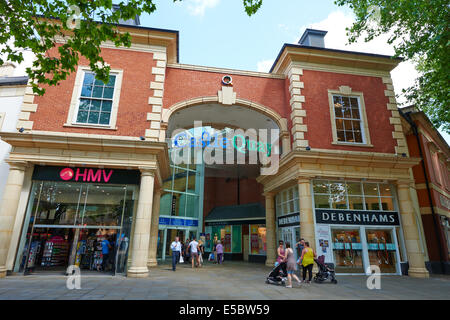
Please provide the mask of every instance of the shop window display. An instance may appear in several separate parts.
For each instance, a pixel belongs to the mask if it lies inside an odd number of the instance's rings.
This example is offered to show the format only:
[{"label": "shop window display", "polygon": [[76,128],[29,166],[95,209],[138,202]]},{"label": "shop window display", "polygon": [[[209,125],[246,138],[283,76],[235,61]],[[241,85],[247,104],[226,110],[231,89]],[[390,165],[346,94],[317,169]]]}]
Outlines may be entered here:
[{"label": "shop window display", "polygon": [[[130,185],[126,186],[114,185],[67,183],[48,181],[34,181],[26,221],[19,249],[22,254],[18,255],[15,271],[33,272],[38,271],[64,271],[68,265],[77,265],[83,270],[92,270],[125,273],[134,206],[134,199],[135,187]],[[102,249],[102,243],[107,238],[109,243],[108,249]],[[108,260],[104,262],[104,256],[108,255]]]},{"label": "shop window display", "polygon": [[362,247],[359,230],[353,229],[332,229],[333,245],[333,250],[335,265],[335,269],[337,273],[364,273],[362,251]]},{"label": "shop window display", "polygon": [[251,251],[250,249],[251,254],[260,255],[266,255],[266,229],[265,225],[250,225],[250,245]]},{"label": "shop window display", "polygon": [[392,235],[392,230],[375,230],[366,229],[366,234],[368,250],[370,265],[375,265],[379,267],[382,273],[396,273],[396,267],[397,263],[396,252],[397,248]]}]

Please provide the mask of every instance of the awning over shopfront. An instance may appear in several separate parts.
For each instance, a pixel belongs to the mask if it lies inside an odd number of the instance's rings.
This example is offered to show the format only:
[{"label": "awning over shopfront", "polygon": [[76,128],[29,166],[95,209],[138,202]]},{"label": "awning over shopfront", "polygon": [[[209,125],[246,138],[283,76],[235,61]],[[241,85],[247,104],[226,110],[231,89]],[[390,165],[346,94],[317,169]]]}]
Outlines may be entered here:
[{"label": "awning over shopfront", "polygon": [[213,209],[211,211],[205,220],[205,224],[210,226],[213,225],[217,225],[248,224],[252,224],[265,223],[265,210],[263,206],[259,203],[249,203],[251,204],[237,205],[216,207]]}]

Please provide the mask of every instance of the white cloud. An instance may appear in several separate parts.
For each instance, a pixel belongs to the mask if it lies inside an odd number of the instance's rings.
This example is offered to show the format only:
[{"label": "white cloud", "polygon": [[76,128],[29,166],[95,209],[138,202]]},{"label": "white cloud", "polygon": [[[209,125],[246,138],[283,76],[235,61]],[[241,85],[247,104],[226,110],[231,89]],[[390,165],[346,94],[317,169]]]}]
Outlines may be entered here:
[{"label": "white cloud", "polygon": [[257,71],[260,72],[269,72],[269,71],[272,66],[274,62],[274,60],[272,59],[270,60],[265,60],[257,62]]},{"label": "white cloud", "polygon": [[[341,11],[336,11],[329,14],[327,18],[319,22],[306,26],[301,26],[299,35],[307,28],[329,31],[325,37],[325,47],[335,49],[346,50],[387,55],[393,55],[394,51],[393,46],[387,43],[389,35],[382,35],[369,42],[364,42],[364,39],[360,39],[357,43],[348,44],[348,39],[345,28],[350,27],[355,20],[353,14],[346,14]],[[391,73],[396,94],[401,95],[401,90],[414,84],[414,80],[418,75],[413,63],[408,61],[400,63]],[[401,96],[398,100],[399,103],[404,102],[405,98]],[[296,44],[300,38],[299,36],[296,40]]]},{"label": "white cloud", "polygon": [[217,6],[219,4],[220,0],[187,0],[186,3],[187,3],[187,7],[190,13],[190,14],[198,16],[203,16],[207,8],[213,8]]},{"label": "white cloud", "polygon": [[[34,53],[30,50],[27,50],[22,49],[18,50],[21,51],[23,55],[24,60],[20,63],[12,62],[15,66],[14,72],[13,72],[12,76],[23,76],[27,75],[26,73],[26,69],[27,67],[31,67],[35,57]],[[5,46],[9,46],[14,48],[13,41],[9,40],[7,44],[4,44],[0,45],[0,49],[4,48]],[[6,63],[7,61],[7,54],[0,54],[0,58],[2,58]]]}]

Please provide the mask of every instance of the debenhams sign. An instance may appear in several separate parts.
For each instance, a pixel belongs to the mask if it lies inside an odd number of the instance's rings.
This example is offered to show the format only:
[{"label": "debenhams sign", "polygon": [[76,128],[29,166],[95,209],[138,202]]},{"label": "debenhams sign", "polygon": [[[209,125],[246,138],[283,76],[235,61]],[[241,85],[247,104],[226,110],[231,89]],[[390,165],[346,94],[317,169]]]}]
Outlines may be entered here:
[{"label": "debenhams sign", "polygon": [[399,225],[399,220],[398,213],[390,211],[389,212],[377,211],[362,211],[344,210],[346,211],[327,209],[316,209],[316,223],[329,224],[338,224],[361,225]]}]

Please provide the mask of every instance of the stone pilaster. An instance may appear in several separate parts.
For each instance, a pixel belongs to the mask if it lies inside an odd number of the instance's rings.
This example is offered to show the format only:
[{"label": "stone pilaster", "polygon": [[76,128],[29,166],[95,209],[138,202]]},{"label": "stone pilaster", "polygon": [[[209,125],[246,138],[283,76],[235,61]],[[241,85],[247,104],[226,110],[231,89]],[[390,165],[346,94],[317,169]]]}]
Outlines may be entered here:
[{"label": "stone pilaster", "polygon": [[152,141],[164,141],[165,137],[165,132],[162,132],[161,127],[161,121],[162,105],[164,89],[164,85],[167,61],[167,56],[166,52],[156,52],[153,54],[153,58],[156,62],[156,66],[152,68],[152,76],[154,76],[153,80],[150,84],[150,89],[153,90],[153,95],[149,97],[148,103],[151,109],[151,112],[147,113],[147,120],[150,121],[150,128],[145,130],[145,137]]},{"label": "stone pilaster", "polygon": [[265,211],[266,209],[266,265],[273,267],[276,260],[276,248],[277,250],[276,241],[276,229],[275,214],[274,193],[264,193],[266,205]]},{"label": "stone pilaster", "polygon": [[150,242],[149,249],[147,267],[153,267],[157,266],[157,245],[158,237],[159,221],[160,201],[161,193],[161,189],[159,189],[154,191],[153,204],[152,215],[150,233]]},{"label": "stone pilaster", "polygon": [[413,204],[410,193],[410,181],[399,181],[397,183],[397,190],[399,206],[403,232],[407,254],[409,265],[408,275],[412,277],[423,278],[429,277],[429,274],[425,267],[424,255],[420,249],[420,242],[418,226],[415,218]]},{"label": "stone pilaster", "polygon": [[5,187],[0,209],[0,278],[5,277],[6,275],[6,263],[12,234],[19,202],[21,190],[23,185],[26,167],[26,162],[9,162],[10,168],[6,186]]},{"label": "stone pilaster", "polygon": [[409,153],[407,145],[405,136],[402,128],[401,121],[401,117],[399,113],[397,104],[393,85],[391,77],[383,77],[382,80],[386,86],[385,95],[389,99],[389,103],[387,103],[387,108],[391,113],[391,117],[389,118],[390,124],[394,126],[394,130],[392,133],[393,138],[397,141],[397,145],[395,149],[396,154],[400,154],[404,153],[409,157]]},{"label": "stone pilaster", "polygon": [[[312,198],[311,189],[312,179],[309,177],[299,177],[297,183],[298,181],[299,200],[300,222],[300,236],[307,242],[309,242],[310,247],[316,250],[315,228],[314,219],[314,212],[312,202]],[[313,267],[313,273],[316,273],[318,271],[316,263]]]},{"label": "stone pilaster", "polygon": [[301,93],[301,89],[304,88],[304,83],[300,81],[300,76],[303,75],[303,71],[300,67],[291,66],[288,75],[290,83],[289,89],[291,98],[290,99],[291,113],[292,127],[291,131],[293,138],[293,150],[301,148],[306,148],[309,144],[308,140],[305,139],[305,132],[307,132],[307,127],[304,123],[304,119],[306,116],[306,110],[302,109],[302,105],[305,101],[305,97]]},{"label": "stone pilaster", "polygon": [[131,277],[148,277],[148,272],[147,264],[149,248],[153,201],[154,177],[154,173],[151,169],[143,168],[141,170],[141,178],[139,199],[135,222],[131,258],[131,265],[127,274]]},{"label": "stone pilaster", "polygon": [[33,127],[33,121],[30,121],[30,117],[31,113],[35,113],[37,110],[37,106],[34,102],[35,95],[32,89],[32,84],[30,80],[25,90],[25,92],[21,108],[16,126],[18,130],[22,128],[26,131],[31,131]]}]

